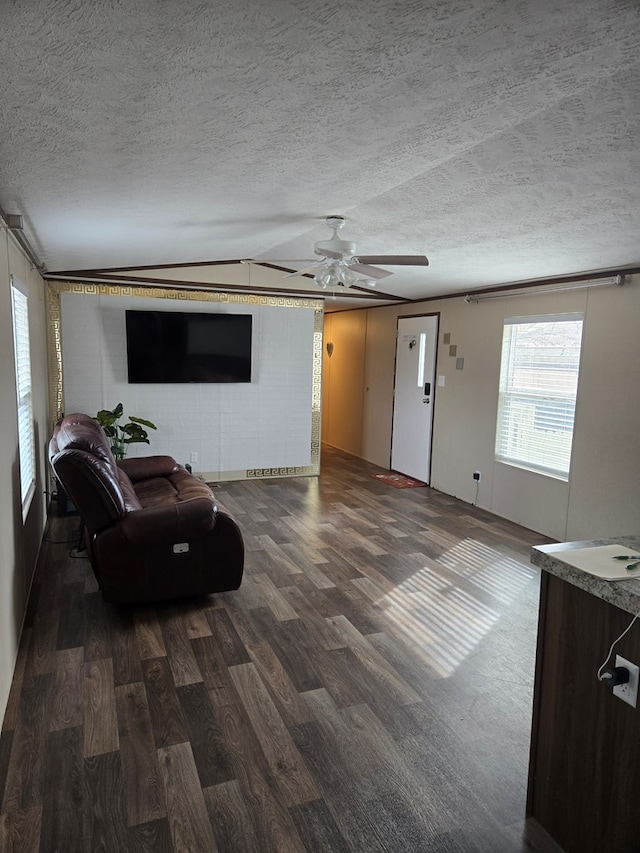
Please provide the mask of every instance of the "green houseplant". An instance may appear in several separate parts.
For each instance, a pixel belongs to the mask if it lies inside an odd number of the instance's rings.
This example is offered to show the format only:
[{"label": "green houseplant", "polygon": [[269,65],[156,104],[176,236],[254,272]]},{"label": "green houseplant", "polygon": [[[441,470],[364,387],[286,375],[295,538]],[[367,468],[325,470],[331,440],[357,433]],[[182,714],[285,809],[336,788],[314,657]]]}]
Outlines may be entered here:
[{"label": "green houseplant", "polygon": [[143,443],[150,444],[147,429],[158,429],[151,421],[139,417],[129,416],[128,422],[122,425],[117,422],[124,416],[123,403],[118,403],[114,410],[102,410],[98,412],[95,418],[111,441],[111,448],[115,458],[120,460],[125,458],[129,445],[133,443]]}]

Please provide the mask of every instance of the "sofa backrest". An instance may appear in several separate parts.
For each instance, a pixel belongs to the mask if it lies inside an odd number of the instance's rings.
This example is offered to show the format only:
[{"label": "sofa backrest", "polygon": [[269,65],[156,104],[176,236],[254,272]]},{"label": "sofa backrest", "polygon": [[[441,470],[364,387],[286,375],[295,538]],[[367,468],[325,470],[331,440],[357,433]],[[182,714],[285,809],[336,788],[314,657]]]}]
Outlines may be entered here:
[{"label": "sofa backrest", "polygon": [[75,413],[63,417],[56,426],[50,442],[50,457],[66,449],[80,449],[91,453],[95,456],[104,460],[115,471],[116,463],[107,437],[98,422],[88,415],[81,413]]},{"label": "sofa backrest", "polygon": [[93,534],[110,526],[129,511],[141,508],[129,479],[118,467],[111,451],[108,439],[99,424],[88,415],[76,413],[64,417],[57,425],[49,445],[49,456],[53,471],[79,512],[88,531]]}]

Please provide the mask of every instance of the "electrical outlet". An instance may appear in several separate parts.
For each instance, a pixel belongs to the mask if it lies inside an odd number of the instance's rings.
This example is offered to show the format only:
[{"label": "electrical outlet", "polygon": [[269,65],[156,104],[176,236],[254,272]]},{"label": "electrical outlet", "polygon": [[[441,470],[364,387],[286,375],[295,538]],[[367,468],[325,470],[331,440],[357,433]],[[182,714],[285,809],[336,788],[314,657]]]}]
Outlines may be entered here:
[{"label": "electrical outlet", "polygon": [[479,471],[475,471],[473,474],[473,479],[478,482],[482,481],[481,480],[481,472]]},{"label": "electrical outlet", "polygon": [[191,452],[190,455],[190,463],[195,465],[198,461],[198,453],[196,452]]},{"label": "electrical outlet", "polygon": [[616,654],[615,667],[626,667],[629,671],[629,681],[624,684],[618,685],[613,688],[613,694],[635,708],[637,703],[639,675],[640,669],[637,665],[631,663],[619,655]]}]

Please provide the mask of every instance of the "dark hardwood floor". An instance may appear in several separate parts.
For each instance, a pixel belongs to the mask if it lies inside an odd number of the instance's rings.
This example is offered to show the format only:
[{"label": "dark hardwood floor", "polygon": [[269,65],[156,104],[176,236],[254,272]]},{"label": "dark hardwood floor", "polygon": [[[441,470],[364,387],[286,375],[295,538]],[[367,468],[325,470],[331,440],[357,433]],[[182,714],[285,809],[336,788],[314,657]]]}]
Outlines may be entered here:
[{"label": "dark hardwood floor", "polygon": [[243,529],[247,551],[245,579],[239,591],[162,606],[121,608],[103,603],[87,561],[70,556],[79,521],[52,517],[42,547],[0,744],[1,851],[107,851],[193,851],[229,853],[388,851],[395,853],[549,853],[560,850],[524,813],[529,744],[539,576],[529,562],[529,547],[545,538],[430,489],[394,489],[370,477],[373,466],[330,448],[324,448],[321,477],[227,483],[215,490]]}]

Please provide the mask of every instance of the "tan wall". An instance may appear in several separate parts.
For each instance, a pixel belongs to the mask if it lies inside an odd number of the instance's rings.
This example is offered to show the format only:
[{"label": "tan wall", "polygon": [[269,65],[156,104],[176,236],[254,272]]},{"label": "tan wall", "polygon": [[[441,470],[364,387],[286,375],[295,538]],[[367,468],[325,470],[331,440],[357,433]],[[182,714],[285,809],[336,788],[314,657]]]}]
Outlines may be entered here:
[{"label": "tan wall", "polygon": [[638,328],[640,317],[640,276],[636,276],[632,285],[617,289],[603,288],[589,292],[589,309],[585,326],[582,371],[577,407],[577,416],[580,429],[573,451],[573,472],[569,506],[568,529],[578,536],[609,535],[637,532],[640,528],[640,334]]},{"label": "tan wall", "polygon": [[[3,441],[3,452],[0,458],[0,499],[2,507],[0,514],[0,716],[4,716],[28,594],[45,523],[47,472],[45,452],[50,430],[47,417],[48,406],[44,290],[42,279],[6,230],[0,230],[0,385],[2,396],[0,411],[0,431]],[[37,455],[37,474],[36,491],[27,517],[23,523],[21,508],[18,457],[17,423],[10,284],[10,275],[15,274],[28,289],[31,336],[32,371],[34,387],[34,413]]]},{"label": "tan wall", "polygon": [[[363,408],[367,311],[354,311],[326,315],[324,332],[323,379],[323,391],[322,414],[322,437],[330,444],[355,455],[362,456]],[[333,354],[329,357],[326,346],[333,342]]]},{"label": "tan wall", "polygon": [[[364,397],[361,450],[345,448],[382,467],[389,467],[396,325],[398,316],[437,312],[441,313],[437,374],[444,377],[445,387],[436,386],[432,462],[432,487],[472,503],[475,499],[476,485],[471,474],[476,470],[482,471],[478,505],[561,541],[638,532],[640,521],[640,398],[637,379],[640,368],[640,337],[634,329],[640,316],[640,276],[625,285],[495,299],[467,305],[461,298],[335,314],[327,317],[335,329],[341,327],[339,317],[350,317],[349,329],[359,329],[360,347],[365,353],[364,379],[353,373],[351,390],[343,382],[339,398],[346,400]],[[569,483],[494,461],[494,448],[502,330],[504,317],[570,312],[585,312],[582,366],[575,428],[572,475]],[[332,392],[333,374],[323,388],[332,403],[332,418],[323,438],[332,445],[341,428],[341,411]],[[449,346],[441,343],[446,332],[464,360],[464,370],[456,370],[456,358],[449,356]],[[351,341],[352,350],[358,350],[357,341]]]}]

